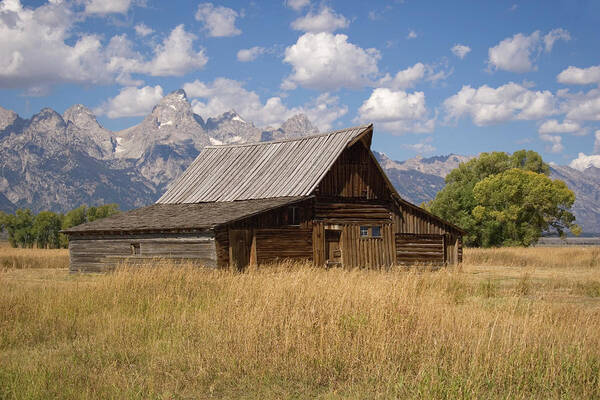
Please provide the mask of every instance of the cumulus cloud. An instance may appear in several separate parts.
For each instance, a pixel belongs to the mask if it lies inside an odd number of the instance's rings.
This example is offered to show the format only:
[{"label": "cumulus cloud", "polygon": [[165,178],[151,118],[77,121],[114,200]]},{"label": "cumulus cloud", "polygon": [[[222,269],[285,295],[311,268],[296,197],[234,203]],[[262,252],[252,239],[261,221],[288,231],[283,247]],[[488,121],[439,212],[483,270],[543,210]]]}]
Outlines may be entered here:
[{"label": "cumulus cloud", "polygon": [[488,50],[488,65],[491,71],[497,69],[520,73],[528,72],[537,68],[534,63],[542,50],[549,52],[552,50],[554,43],[558,40],[570,40],[570,35],[566,30],[559,28],[551,31],[543,37],[539,31],[535,31],[529,36],[519,33],[509,38],[504,39],[497,45]]},{"label": "cumulus cloud", "polygon": [[18,0],[0,3],[0,60],[0,87],[9,88],[19,87],[38,88],[48,87],[53,84],[63,82],[92,84],[111,82],[111,76],[103,64],[102,46],[98,36],[81,34],[74,40],[66,41],[72,38],[71,31],[73,22],[75,18],[72,11],[65,4],[49,3],[35,9],[23,8]]},{"label": "cumulus cloud", "polygon": [[463,86],[459,92],[444,101],[444,107],[446,111],[448,120],[455,120],[468,115],[476,125],[483,126],[513,120],[534,120],[549,116],[557,113],[555,96],[550,91],[533,91],[521,85],[511,82],[497,88],[494,88],[484,85],[476,89],[469,86]]},{"label": "cumulus cloud", "polygon": [[130,74],[144,74],[156,76],[181,75],[191,70],[201,68],[208,62],[203,50],[194,50],[193,44],[195,36],[185,31],[183,24],[177,27],[159,44],[153,50],[153,56],[149,58],[134,50],[134,44],[124,35],[115,35],[104,47],[99,36],[82,33],[73,33],[76,16],[70,7],[70,3],[52,2],[34,9],[22,7],[19,1],[0,2],[0,53],[4,55],[0,62],[0,88],[25,88],[28,95],[48,94],[50,86],[62,83],[74,83],[88,85],[118,83],[130,86],[142,84],[141,80],[133,80]]},{"label": "cumulus cloud", "polygon": [[569,165],[570,167],[578,170],[583,171],[588,168],[594,166],[592,167],[600,168],[600,155],[587,155],[583,153],[579,153],[577,158],[571,161]]},{"label": "cumulus cloud", "polygon": [[375,88],[367,100],[363,102],[358,111],[357,121],[370,122],[376,122],[385,131],[400,134],[406,132],[424,133],[433,131],[435,124],[435,118],[431,118],[430,114],[426,106],[425,96],[423,92],[408,93],[402,90],[395,91],[388,88]]},{"label": "cumulus cloud", "polygon": [[131,0],[91,0],[86,3],[85,10],[85,14],[98,14],[102,15],[114,13],[118,13],[125,14],[129,9],[131,5]]},{"label": "cumulus cloud", "polygon": [[456,56],[462,59],[471,51],[471,47],[461,44],[455,44],[451,49],[452,53]]},{"label": "cumulus cloud", "polygon": [[567,90],[558,90],[558,96],[565,100],[560,108],[565,114],[566,118],[572,120],[585,121],[583,120],[596,121],[600,121],[600,89],[595,88],[586,93],[582,92],[575,93],[571,93]]},{"label": "cumulus cloud", "polygon": [[200,3],[194,18],[204,24],[204,29],[208,30],[208,35],[212,37],[227,37],[239,35],[241,32],[235,25],[236,19],[239,15],[238,12],[230,8],[219,6],[215,6],[211,3]]},{"label": "cumulus cloud", "polygon": [[596,153],[600,153],[600,130],[596,130],[595,134],[594,151]]},{"label": "cumulus cloud", "polygon": [[245,89],[241,82],[225,78],[217,78],[212,82],[206,83],[197,80],[182,86],[192,101],[193,111],[205,118],[219,115],[234,108],[243,117],[253,121],[259,126],[278,125],[296,114],[305,113],[311,121],[321,129],[329,129],[334,121],[347,113],[347,106],[339,104],[339,97],[324,93],[300,107],[289,107],[284,104],[282,99],[276,96],[268,99],[263,103],[256,92]]},{"label": "cumulus cloud", "polygon": [[157,45],[154,50],[154,57],[144,68],[150,75],[157,76],[169,76],[171,75],[180,76],[190,71],[204,67],[208,60],[203,49],[198,51],[194,50],[193,45],[196,36],[190,33],[186,32],[182,24],[173,29],[169,36],[164,40],[162,44]]},{"label": "cumulus cloud", "polygon": [[398,71],[394,77],[387,74],[377,82],[379,87],[387,87],[395,90],[400,89],[405,89],[414,87],[418,83],[422,81],[435,81],[446,78],[449,74],[449,72],[442,70],[436,72],[433,66],[421,63],[417,63],[411,67]]},{"label": "cumulus cloud", "polygon": [[285,79],[282,85],[283,89],[294,89],[299,85],[304,87],[322,90],[334,90],[342,88],[359,88],[371,83],[378,73],[377,62],[381,56],[375,48],[365,49],[348,42],[348,35],[322,32],[320,33],[307,33],[298,38],[297,42],[285,50],[284,62],[289,63],[293,69],[292,74]]},{"label": "cumulus cloud", "polygon": [[242,49],[238,51],[237,56],[238,61],[243,62],[249,62],[254,60],[260,55],[264,53],[265,53],[266,49],[262,47],[256,46],[248,49]]},{"label": "cumulus cloud", "polygon": [[310,4],[310,0],[286,0],[285,4],[290,8],[296,11],[299,11]]},{"label": "cumulus cloud", "polygon": [[152,109],[163,97],[163,88],[158,85],[153,87],[147,86],[141,88],[131,87],[124,87],[117,96],[108,100],[93,111],[100,115],[106,115],[110,118],[141,116],[147,115]]},{"label": "cumulus cloud", "polygon": [[549,143],[549,145],[546,149],[546,151],[553,153],[559,153],[563,151],[564,150],[564,146],[562,144],[562,137],[558,135],[541,134],[540,136],[541,140],[542,140]]},{"label": "cumulus cloud", "polygon": [[291,27],[295,30],[317,33],[318,32],[331,32],[348,27],[349,21],[344,16],[337,14],[329,7],[323,7],[318,13],[314,13],[311,11],[306,15],[295,20],[291,23]]},{"label": "cumulus cloud", "polygon": [[108,70],[117,73],[117,81],[125,84],[132,80],[130,75],[136,73],[154,76],[181,76],[190,71],[203,68],[208,60],[203,49],[195,50],[194,43],[196,36],[186,31],[183,25],[179,25],[159,44],[153,50],[154,56],[147,61],[140,53],[133,51],[133,43],[124,35],[113,37],[107,46]]},{"label": "cumulus cloud", "polygon": [[137,35],[143,37],[147,36],[153,33],[155,31],[142,23],[138,24],[134,27],[134,28]]},{"label": "cumulus cloud", "polygon": [[592,66],[587,68],[581,68],[570,66],[566,69],[561,72],[557,77],[558,82],[565,84],[575,84],[579,85],[596,84],[600,84],[600,65],[596,66]]},{"label": "cumulus cloud", "polygon": [[418,37],[417,33],[413,30],[410,30],[406,38],[409,39],[414,39]]},{"label": "cumulus cloud", "polygon": [[550,119],[541,124],[538,129],[538,133],[543,134],[548,134],[571,133],[585,133],[585,129],[578,123],[574,121],[565,120],[561,123],[554,119]]}]

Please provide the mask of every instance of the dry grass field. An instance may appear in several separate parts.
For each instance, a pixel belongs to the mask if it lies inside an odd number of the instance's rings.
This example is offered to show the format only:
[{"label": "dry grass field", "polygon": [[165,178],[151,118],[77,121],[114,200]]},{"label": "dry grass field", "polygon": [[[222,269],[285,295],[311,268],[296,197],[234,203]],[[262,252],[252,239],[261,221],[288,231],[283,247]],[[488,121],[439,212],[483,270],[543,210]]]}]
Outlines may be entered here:
[{"label": "dry grass field", "polygon": [[69,274],[67,251],[1,249],[0,254],[0,399],[45,398],[388,398],[585,399],[600,398],[600,250],[596,248],[555,248],[466,250],[464,266],[434,271],[398,268],[387,271],[320,269],[286,263],[238,273],[156,263],[146,268],[123,267],[111,274]]}]

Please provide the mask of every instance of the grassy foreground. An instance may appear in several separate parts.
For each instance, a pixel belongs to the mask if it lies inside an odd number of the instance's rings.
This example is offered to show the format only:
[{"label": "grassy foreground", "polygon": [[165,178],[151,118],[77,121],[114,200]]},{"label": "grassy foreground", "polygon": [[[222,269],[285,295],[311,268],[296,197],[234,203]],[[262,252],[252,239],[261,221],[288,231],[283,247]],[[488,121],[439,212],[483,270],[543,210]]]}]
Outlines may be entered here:
[{"label": "grassy foreground", "polygon": [[107,275],[68,275],[66,258],[61,268],[37,268],[31,257],[37,252],[42,263],[49,253],[44,250],[24,250],[28,262],[0,266],[0,398],[357,398],[600,398],[600,254],[593,248],[466,250],[464,266],[432,272],[419,272],[394,268],[389,271],[322,269],[290,264],[260,268],[243,274],[159,264],[146,268],[124,268]]}]

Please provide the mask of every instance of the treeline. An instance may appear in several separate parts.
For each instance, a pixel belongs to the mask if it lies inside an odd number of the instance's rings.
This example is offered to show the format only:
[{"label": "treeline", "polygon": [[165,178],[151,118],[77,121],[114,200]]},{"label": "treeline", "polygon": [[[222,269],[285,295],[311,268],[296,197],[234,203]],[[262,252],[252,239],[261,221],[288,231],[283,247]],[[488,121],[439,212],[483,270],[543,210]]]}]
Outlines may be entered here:
[{"label": "treeline", "polygon": [[31,248],[35,246],[39,248],[68,248],[68,237],[59,231],[81,224],[110,216],[120,212],[117,204],[107,204],[105,205],[88,207],[83,205],[64,214],[47,211],[43,211],[36,215],[29,209],[19,209],[13,214],[0,213],[0,231],[6,231],[8,235],[8,241],[12,247]]}]

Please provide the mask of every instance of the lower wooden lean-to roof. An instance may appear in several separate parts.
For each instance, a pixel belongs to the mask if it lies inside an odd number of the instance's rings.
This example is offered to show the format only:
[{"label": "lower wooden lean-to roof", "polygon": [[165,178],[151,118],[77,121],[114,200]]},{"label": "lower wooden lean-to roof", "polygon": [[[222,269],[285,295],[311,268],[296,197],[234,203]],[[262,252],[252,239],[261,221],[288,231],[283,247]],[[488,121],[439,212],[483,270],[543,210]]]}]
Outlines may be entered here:
[{"label": "lower wooden lean-to roof", "polygon": [[284,197],[224,202],[191,203],[175,204],[155,204],[77,226],[64,230],[63,233],[76,234],[107,232],[179,231],[208,229],[245,218],[283,206],[311,198],[314,196],[296,196],[294,197]]}]

